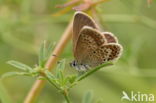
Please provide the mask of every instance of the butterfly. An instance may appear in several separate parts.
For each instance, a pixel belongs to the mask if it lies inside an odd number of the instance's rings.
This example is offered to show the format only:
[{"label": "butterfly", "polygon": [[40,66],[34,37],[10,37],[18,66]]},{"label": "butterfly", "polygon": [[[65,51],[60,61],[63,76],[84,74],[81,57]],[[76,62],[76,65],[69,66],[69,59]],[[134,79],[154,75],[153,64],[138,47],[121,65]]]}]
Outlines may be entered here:
[{"label": "butterfly", "polygon": [[73,52],[75,59],[70,65],[75,68],[79,71],[85,71],[89,69],[97,66],[107,62],[116,60],[121,56],[122,52],[122,46],[118,43],[118,39],[110,32],[102,32],[100,31],[98,26],[92,18],[85,13],[80,11],[77,11],[74,16],[73,25]]}]

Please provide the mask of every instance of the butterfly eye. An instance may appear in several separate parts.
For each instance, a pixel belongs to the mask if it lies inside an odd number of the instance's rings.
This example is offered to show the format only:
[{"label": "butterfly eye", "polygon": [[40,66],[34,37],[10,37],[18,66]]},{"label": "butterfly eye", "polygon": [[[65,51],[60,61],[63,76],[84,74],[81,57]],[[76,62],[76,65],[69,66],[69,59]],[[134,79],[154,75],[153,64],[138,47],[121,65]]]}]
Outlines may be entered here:
[{"label": "butterfly eye", "polygon": [[73,65],[74,66],[76,66],[76,62],[74,60]]},{"label": "butterfly eye", "polygon": [[73,66],[77,66],[76,65],[74,62]]}]

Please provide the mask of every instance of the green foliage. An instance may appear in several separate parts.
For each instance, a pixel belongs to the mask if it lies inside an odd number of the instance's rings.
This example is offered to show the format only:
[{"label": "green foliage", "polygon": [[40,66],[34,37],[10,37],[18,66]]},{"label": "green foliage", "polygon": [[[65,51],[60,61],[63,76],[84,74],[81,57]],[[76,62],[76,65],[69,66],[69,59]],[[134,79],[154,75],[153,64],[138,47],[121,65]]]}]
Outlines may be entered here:
[{"label": "green foliage", "polygon": [[93,103],[93,93],[91,91],[87,91],[89,92],[86,92],[83,98],[83,99],[82,103]]},{"label": "green foliage", "polygon": [[46,45],[46,41],[44,41],[41,46],[40,48],[39,57],[39,66],[42,68],[44,68],[44,66],[50,55],[52,50],[53,50],[55,44],[54,43],[50,43],[47,48]]},{"label": "green foliage", "polygon": [[[44,41],[43,44],[41,46],[39,56],[39,66],[38,66],[34,68],[32,68],[29,66],[20,62],[12,60],[8,61],[7,63],[17,68],[18,69],[22,70],[22,72],[8,72],[2,75],[1,78],[4,78],[14,76],[26,76],[39,77],[41,74],[43,70],[45,70],[44,66],[46,61],[47,61],[49,54],[50,56],[50,51],[53,49],[54,45],[53,43],[53,45],[51,44],[47,47],[49,48],[46,48],[46,44]],[[62,68],[64,68],[63,66]]]},{"label": "green foliage", "polygon": [[13,103],[6,89],[3,85],[1,81],[0,82],[0,102],[3,103]]},{"label": "green foliage", "polygon": [[59,63],[56,68],[56,77],[59,79],[63,79],[63,73],[65,66],[65,60],[61,60],[63,61],[59,61]]},{"label": "green foliage", "polygon": [[45,41],[44,41],[41,46],[39,56],[39,66],[42,68],[44,68],[44,65],[46,61],[46,46]]},{"label": "green foliage", "polygon": [[45,78],[55,87],[59,90],[60,90],[59,85],[59,83],[57,79],[52,73],[47,70],[45,72]]},{"label": "green foliage", "polygon": [[72,84],[76,81],[77,77],[77,75],[71,75],[67,77],[67,80]]},{"label": "green foliage", "polygon": [[47,48],[46,53],[46,59],[48,59],[50,57],[51,53],[54,48],[56,44],[55,42],[50,42],[50,43]]},{"label": "green foliage", "polygon": [[23,72],[8,72],[4,74],[1,76],[1,79],[14,76],[29,76],[30,74],[31,73]]},{"label": "green foliage", "polygon": [[36,69],[34,69],[27,65],[17,61],[11,60],[7,62],[9,64],[17,68],[18,69],[22,70],[22,72],[10,72],[4,73],[1,77],[1,79],[8,78],[6,77],[19,76],[37,76],[38,74],[38,70]]},{"label": "green foliage", "polygon": [[[108,0],[108,2],[101,4],[97,7],[95,7],[100,9],[100,13],[97,12],[99,21],[104,29],[104,31],[110,31],[115,34],[118,38],[120,43],[124,46],[124,52],[121,59],[115,65],[108,69],[104,69],[99,72],[90,79],[86,79],[85,84],[80,84],[80,86],[76,86],[76,89],[72,93],[72,98],[80,98],[84,89],[81,85],[91,85],[87,89],[97,88],[93,95],[95,95],[103,98],[103,102],[99,103],[120,103],[120,95],[119,95],[124,88],[127,90],[133,90],[143,92],[148,88],[150,93],[156,90],[153,86],[156,82],[155,83],[156,77],[156,65],[155,61],[156,49],[154,44],[156,44],[156,12],[155,14],[156,6],[156,0],[152,0],[150,9],[147,4],[147,0]],[[1,67],[0,71],[0,75],[10,69],[10,66],[6,66],[5,62],[14,58],[21,60],[30,64],[36,62],[36,56],[40,41],[46,40],[51,41],[58,41],[66,26],[68,22],[73,15],[73,11],[64,15],[57,17],[50,16],[62,9],[54,7],[58,4],[62,4],[66,2],[66,0],[40,0],[38,3],[38,0],[0,0],[0,63]],[[23,77],[17,80],[15,78],[5,79],[5,85],[8,89],[11,96],[15,97],[13,102],[19,102],[23,99],[23,95],[18,94],[25,94],[25,88],[17,89],[17,85],[25,86],[25,80],[23,81],[18,81],[21,79],[27,79],[27,77]],[[61,99],[55,94],[55,90],[52,89],[52,91],[47,91],[46,96],[39,97],[39,101],[41,102],[52,103],[50,102],[59,103],[58,98]],[[65,60],[70,60],[73,56],[71,52],[71,45],[68,45],[64,52],[60,58],[69,57]],[[77,78],[77,74],[69,74],[71,75],[66,75],[67,77],[64,84],[76,83]],[[44,68],[40,66],[33,68],[32,74],[36,77],[34,73]],[[56,75],[56,72],[52,72],[51,75]],[[27,82],[28,87],[31,87],[32,83],[28,84]],[[68,67],[67,73],[71,71]],[[130,85],[135,83],[135,86]],[[31,80],[26,81],[30,82]],[[141,40],[135,39],[137,38]],[[17,73],[18,75],[21,73]],[[12,90],[16,90],[16,92]],[[96,80],[91,79],[93,78]],[[51,95],[47,96],[49,94]]]},{"label": "green foliage", "polygon": [[33,69],[27,65],[17,61],[11,60],[7,62],[9,64],[21,70],[26,71],[31,71]]},{"label": "green foliage", "polygon": [[[47,60],[49,54],[47,53],[51,53],[48,51],[51,50],[51,47],[46,48],[45,41],[40,48],[39,59],[39,66],[34,68],[32,68],[28,66],[27,65],[13,60],[9,61],[8,60],[8,65],[9,64],[23,71],[21,72],[10,72],[6,73],[1,76],[2,79],[7,77],[14,76],[20,76],[18,75],[25,76],[38,77],[38,79],[44,78],[49,81],[50,84],[52,85],[63,94],[67,102],[67,103],[71,103],[70,102],[68,95],[69,90],[74,86],[80,81],[92,74],[103,67],[110,65],[112,63],[106,63],[103,65],[99,66],[94,69],[92,69],[88,71],[81,73],[81,74],[77,72],[76,74],[66,75],[64,73],[65,66],[66,62],[65,59],[59,61],[54,74],[53,74],[45,68],[45,63]],[[90,103],[91,101],[91,94],[89,91],[84,98],[83,103]]]},{"label": "green foliage", "polygon": [[[65,59],[64,59],[60,61],[56,68],[56,72],[54,76],[51,72],[47,71],[45,71],[45,78],[55,87],[59,90],[63,92],[60,93],[64,94],[64,91],[69,92],[70,89],[80,81],[84,79],[90,75],[94,73],[98,70],[109,65],[113,65],[111,64],[113,63],[109,62],[95,68],[85,72],[80,75],[76,74],[73,75],[73,74],[66,76],[62,73],[65,73],[63,72],[65,68]],[[92,96],[90,92],[88,92],[84,98],[83,103],[92,103],[90,102],[91,100],[91,96]],[[65,98],[67,98],[66,96]]]}]

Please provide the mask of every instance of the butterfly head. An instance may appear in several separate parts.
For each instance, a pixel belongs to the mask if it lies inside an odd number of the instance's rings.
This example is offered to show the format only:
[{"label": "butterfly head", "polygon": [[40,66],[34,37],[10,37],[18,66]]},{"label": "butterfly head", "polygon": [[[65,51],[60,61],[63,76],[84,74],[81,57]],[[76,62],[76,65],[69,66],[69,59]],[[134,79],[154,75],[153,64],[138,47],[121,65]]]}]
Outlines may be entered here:
[{"label": "butterfly head", "polygon": [[79,71],[86,71],[91,68],[90,67],[89,65],[81,64],[80,64],[75,60],[71,62],[70,65],[72,67]]}]

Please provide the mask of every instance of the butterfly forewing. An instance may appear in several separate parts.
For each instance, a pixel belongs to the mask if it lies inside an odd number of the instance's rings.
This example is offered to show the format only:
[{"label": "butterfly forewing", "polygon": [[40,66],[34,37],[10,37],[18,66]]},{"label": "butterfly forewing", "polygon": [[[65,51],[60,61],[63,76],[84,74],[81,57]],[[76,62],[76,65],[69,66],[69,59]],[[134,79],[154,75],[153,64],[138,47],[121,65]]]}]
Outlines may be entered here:
[{"label": "butterfly forewing", "polygon": [[86,58],[84,62],[85,63],[92,67],[94,67],[104,63],[108,61],[112,61],[118,59],[118,56],[119,58],[122,52],[122,46],[119,44],[114,43],[110,43],[108,44],[104,44],[102,45],[94,51],[91,52]]},{"label": "butterfly forewing", "polygon": [[104,35],[103,35],[97,30],[87,26],[85,26],[85,28],[84,26],[80,32],[80,35],[78,39],[78,42],[77,42],[74,55],[77,61],[81,64],[82,62],[82,65],[87,56],[89,54],[93,51],[96,51],[94,50],[99,49],[97,48],[106,42],[106,41],[104,37]]},{"label": "butterfly forewing", "polygon": [[78,37],[79,37],[81,29],[85,26],[88,26],[93,28],[98,29],[97,25],[96,25],[94,20],[90,17],[84,13],[79,11],[75,13],[73,24],[73,49],[75,49]]}]

